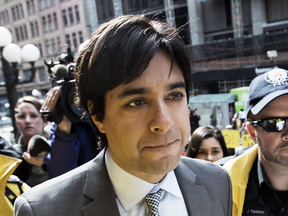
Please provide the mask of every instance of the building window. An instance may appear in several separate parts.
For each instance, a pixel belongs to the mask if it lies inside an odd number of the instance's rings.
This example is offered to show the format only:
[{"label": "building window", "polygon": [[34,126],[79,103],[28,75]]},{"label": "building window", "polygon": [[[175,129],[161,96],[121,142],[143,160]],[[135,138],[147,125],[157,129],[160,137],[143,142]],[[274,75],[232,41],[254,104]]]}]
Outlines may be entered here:
[{"label": "building window", "polygon": [[20,26],[20,39],[21,41],[24,40],[24,34],[22,26]]},{"label": "building window", "polygon": [[55,54],[57,50],[56,51],[55,40],[54,38],[52,39],[51,39],[52,53]]},{"label": "building window", "polygon": [[62,10],[62,14],[63,22],[64,26],[67,26],[68,23],[67,20],[66,10],[64,10],[66,9]]},{"label": "building window", "polygon": [[19,20],[20,18],[20,14],[18,5],[16,5],[15,9],[16,7],[16,20]]},{"label": "building window", "polygon": [[35,21],[35,32],[36,36],[39,36],[39,32],[38,23],[39,22]]},{"label": "building window", "polygon": [[6,15],[4,11],[2,11],[1,14],[1,21],[2,25],[6,25],[8,23],[6,17]]},{"label": "building window", "polygon": [[60,37],[57,37],[57,45],[58,51],[60,49],[61,43]]},{"label": "building window", "polygon": [[275,1],[271,0],[266,0],[265,3],[266,8],[266,12],[267,22],[270,23],[287,20],[288,18],[287,10],[288,4],[287,0],[279,0]]},{"label": "building window", "polygon": [[[31,69],[23,69],[22,71],[25,78],[26,81],[29,76],[30,78],[32,73]],[[34,78],[33,81],[35,78],[34,76]]]},{"label": "building window", "polygon": [[49,0],[45,0],[45,7],[50,7],[51,5],[51,1]]},{"label": "building window", "polygon": [[23,8],[21,3],[19,6],[20,13],[20,17],[21,19],[24,18],[24,13]]},{"label": "building window", "polygon": [[33,22],[30,23],[30,28],[32,36],[33,39],[35,36],[35,31]]},{"label": "building window", "polygon": [[65,37],[66,39],[66,44],[68,44],[71,48],[70,36],[68,33]]},{"label": "building window", "polygon": [[5,10],[5,23],[8,24],[10,23],[9,14],[8,15],[8,10]]},{"label": "building window", "polygon": [[27,1],[26,3],[28,15],[31,15],[32,14],[31,11],[30,1]]},{"label": "building window", "polygon": [[39,0],[39,5],[41,10],[45,8],[45,4],[44,0]]},{"label": "building window", "polygon": [[80,17],[78,5],[75,5],[74,10],[75,8],[75,12],[76,22],[79,23],[80,21]]},{"label": "building window", "polygon": [[4,12],[1,12],[0,15],[0,25],[5,25],[4,16]]},{"label": "building window", "polygon": [[38,68],[38,70],[39,78],[41,82],[47,81],[46,75],[45,68],[46,67],[42,66]]},{"label": "building window", "polygon": [[52,22],[51,16],[49,13],[48,18],[48,24],[50,32],[52,30],[54,30],[54,26]]},{"label": "building window", "polygon": [[38,47],[40,51],[41,56],[43,56],[42,47],[41,42],[40,44],[39,42]]},{"label": "building window", "polygon": [[[97,10],[98,18],[100,23],[107,21],[113,17],[114,17],[114,13],[113,0],[96,0]],[[128,1],[131,2],[137,2],[135,1]],[[126,13],[130,13],[132,11],[130,11]],[[125,15],[124,9],[123,12]],[[164,0],[160,0],[162,1]]]},{"label": "building window", "polygon": [[43,15],[42,20],[42,24],[44,32],[47,32],[46,21],[46,19]]},{"label": "building window", "polygon": [[70,22],[70,24],[74,23],[74,19],[72,9],[72,7],[69,7],[68,10]]},{"label": "building window", "polygon": [[77,40],[76,33],[72,33],[72,37],[73,43],[74,48],[77,48],[78,47]]},{"label": "building window", "polygon": [[49,40],[45,40],[45,43],[47,55],[50,55],[51,53],[51,49],[50,45]]},{"label": "building window", "polygon": [[82,32],[83,31],[79,31],[78,34],[80,44],[84,42]]},{"label": "building window", "polygon": [[34,1],[32,0],[28,0],[26,3],[27,7],[27,11],[28,15],[36,14],[35,13],[35,8]]},{"label": "building window", "polygon": [[58,29],[57,16],[57,14],[55,13],[53,13],[54,25],[55,29]]},{"label": "building window", "polygon": [[18,28],[15,28],[16,40],[19,41],[20,41],[20,38]]},{"label": "building window", "polygon": [[230,3],[230,1],[226,0],[218,0],[216,1],[203,1],[201,2],[202,12],[203,19],[202,20],[204,25],[204,29],[205,33],[209,33],[223,30],[223,29],[232,31],[233,29],[232,24],[232,20],[231,7],[229,7]]},{"label": "building window", "polygon": [[31,0],[31,1],[32,14],[35,14],[35,7],[34,0]]},{"label": "building window", "polygon": [[14,22],[16,20],[15,11],[14,12],[14,7],[11,8],[11,9],[13,20]]},{"label": "building window", "polygon": [[24,26],[24,32],[25,38],[27,41],[28,38],[27,27],[25,23]]}]

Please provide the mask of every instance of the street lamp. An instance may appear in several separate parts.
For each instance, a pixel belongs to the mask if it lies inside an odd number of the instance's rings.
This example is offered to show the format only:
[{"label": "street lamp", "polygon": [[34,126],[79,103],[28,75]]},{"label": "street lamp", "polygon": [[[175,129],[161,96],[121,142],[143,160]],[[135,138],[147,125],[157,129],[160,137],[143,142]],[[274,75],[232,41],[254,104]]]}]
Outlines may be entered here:
[{"label": "street lamp", "polygon": [[[15,105],[17,101],[17,96],[16,85],[21,84],[28,83],[34,80],[36,69],[34,65],[36,61],[40,58],[40,51],[35,45],[31,44],[26,44],[22,49],[16,44],[12,43],[12,35],[9,30],[4,27],[0,26],[0,48],[2,68],[3,73],[5,81],[4,85],[1,82],[0,86],[5,86],[6,88],[7,95],[10,106],[10,112],[12,120],[14,131],[15,137],[17,133],[17,128],[15,122],[14,111]],[[19,72],[18,65],[22,62],[29,62],[31,66],[31,75],[27,80],[26,78],[22,81],[20,81],[19,76]],[[8,64],[11,63],[12,67]]]},{"label": "street lamp", "polygon": [[[12,64],[13,71],[14,75],[14,80],[13,80],[15,84],[22,84],[32,82],[35,76],[36,69],[34,65],[36,61],[40,58],[40,52],[38,48],[35,45],[31,44],[27,44],[21,49],[17,44],[11,43],[7,45],[6,45],[3,50],[3,56],[8,62]],[[25,62],[29,62],[31,66],[31,74],[29,78],[22,81],[19,80],[18,75],[19,71],[18,68],[18,64],[22,62],[21,61]]]}]

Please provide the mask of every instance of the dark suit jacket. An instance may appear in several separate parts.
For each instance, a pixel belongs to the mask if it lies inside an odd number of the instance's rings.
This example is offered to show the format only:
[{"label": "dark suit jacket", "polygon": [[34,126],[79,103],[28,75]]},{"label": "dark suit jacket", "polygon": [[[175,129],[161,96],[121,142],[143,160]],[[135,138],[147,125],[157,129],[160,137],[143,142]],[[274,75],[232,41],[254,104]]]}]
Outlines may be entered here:
[{"label": "dark suit jacket", "polygon": [[[93,216],[97,215],[102,216],[119,216],[115,193],[107,172],[104,157],[104,149],[95,159],[63,175],[36,186],[18,197],[15,204],[15,215],[18,216],[78,216]],[[206,161],[182,157],[180,162],[175,171],[176,176],[185,201],[189,216],[228,216],[232,215],[231,211],[232,205],[231,184],[229,176],[223,168]]]}]

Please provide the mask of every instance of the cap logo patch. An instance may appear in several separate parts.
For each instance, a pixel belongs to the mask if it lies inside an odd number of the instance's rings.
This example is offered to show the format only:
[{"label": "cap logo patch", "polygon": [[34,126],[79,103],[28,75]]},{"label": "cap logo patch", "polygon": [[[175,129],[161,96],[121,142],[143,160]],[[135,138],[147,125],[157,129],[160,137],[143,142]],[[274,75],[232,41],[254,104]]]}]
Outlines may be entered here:
[{"label": "cap logo patch", "polygon": [[273,84],[275,88],[277,86],[288,85],[288,71],[278,68],[276,68],[272,70],[265,75],[265,80],[269,83]]}]

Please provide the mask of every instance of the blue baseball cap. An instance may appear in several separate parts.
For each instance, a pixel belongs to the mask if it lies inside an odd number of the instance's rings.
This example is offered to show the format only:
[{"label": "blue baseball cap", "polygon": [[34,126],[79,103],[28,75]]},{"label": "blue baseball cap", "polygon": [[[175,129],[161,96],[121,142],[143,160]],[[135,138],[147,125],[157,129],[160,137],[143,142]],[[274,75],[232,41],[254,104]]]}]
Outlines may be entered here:
[{"label": "blue baseball cap", "polygon": [[249,95],[246,104],[246,117],[247,119],[250,112],[254,115],[258,114],[263,108],[273,100],[281,95],[288,94],[288,71],[284,69],[278,68],[274,68],[266,73],[260,75],[253,79],[249,87]]}]

